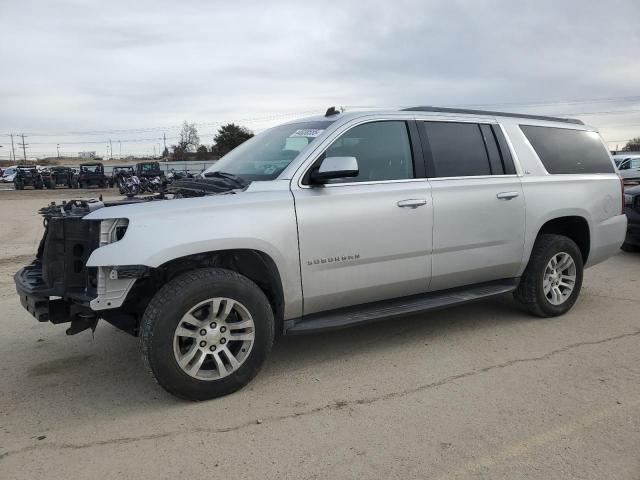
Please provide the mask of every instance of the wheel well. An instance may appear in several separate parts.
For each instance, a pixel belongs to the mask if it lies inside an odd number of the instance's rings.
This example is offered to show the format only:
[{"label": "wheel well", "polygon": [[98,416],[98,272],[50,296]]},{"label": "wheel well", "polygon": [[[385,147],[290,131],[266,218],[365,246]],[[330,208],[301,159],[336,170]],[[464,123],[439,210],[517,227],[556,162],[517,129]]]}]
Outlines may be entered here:
[{"label": "wheel well", "polygon": [[577,245],[581,252],[584,264],[587,261],[590,249],[590,233],[588,223],[583,217],[577,216],[567,216],[553,219],[545,223],[541,228],[538,235],[545,234],[559,234],[571,238]]},{"label": "wheel well", "polygon": [[176,276],[193,269],[207,267],[217,267],[232,270],[245,276],[257,284],[269,301],[272,307],[276,321],[281,325],[284,315],[284,294],[280,274],[274,261],[270,256],[261,251],[246,249],[238,249],[236,250],[226,250],[200,253],[178,258],[170,261],[157,268],[163,273],[164,281],[169,281]]}]

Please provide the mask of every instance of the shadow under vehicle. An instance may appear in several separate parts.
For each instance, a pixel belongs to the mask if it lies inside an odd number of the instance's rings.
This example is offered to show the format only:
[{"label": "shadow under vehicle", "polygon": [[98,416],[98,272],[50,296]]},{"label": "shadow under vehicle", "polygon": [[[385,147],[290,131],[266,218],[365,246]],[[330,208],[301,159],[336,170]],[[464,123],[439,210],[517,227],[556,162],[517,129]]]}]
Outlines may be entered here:
[{"label": "shadow under vehicle", "polygon": [[109,178],[105,175],[103,163],[93,162],[91,163],[84,163],[80,165],[77,181],[80,188],[87,188],[94,186],[105,188],[109,187]]},{"label": "shadow under vehicle", "polygon": [[22,190],[26,187],[32,187],[36,189],[42,189],[44,185],[42,174],[38,171],[36,166],[18,165],[13,182],[16,190]]}]

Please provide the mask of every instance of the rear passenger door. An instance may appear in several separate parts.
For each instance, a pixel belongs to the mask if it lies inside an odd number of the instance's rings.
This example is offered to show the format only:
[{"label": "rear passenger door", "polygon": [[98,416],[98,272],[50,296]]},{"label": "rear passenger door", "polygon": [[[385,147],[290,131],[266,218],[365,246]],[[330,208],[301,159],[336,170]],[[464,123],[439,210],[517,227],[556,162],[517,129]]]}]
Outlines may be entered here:
[{"label": "rear passenger door", "polygon": [[524,244],[525,208],[522,187],[501,129],[498,124],[446,121],[422,121],[420,131],[427,167],[427,175],[431,182],[434,214],[431,291],[517,276],[522,260]]}]

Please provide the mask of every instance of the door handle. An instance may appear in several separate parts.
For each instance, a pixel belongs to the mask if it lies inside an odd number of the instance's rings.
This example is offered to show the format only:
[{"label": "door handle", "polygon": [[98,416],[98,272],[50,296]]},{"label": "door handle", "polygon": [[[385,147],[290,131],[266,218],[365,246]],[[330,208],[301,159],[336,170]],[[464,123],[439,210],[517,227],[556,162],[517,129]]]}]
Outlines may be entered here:
[{"label": "door handle", "polygon": [[509,200],[518,196],[519,196],[519,193],[515,191],[512,191],[508,192],[500,192],[495,196],[499,199],[504,200]]},{"label": "door handle", "polygon": [[410,208],[414,209],[427,203],[426,199],[405,199],[407,200],[402,200],[397,202],[397,206],[403,208]]}]

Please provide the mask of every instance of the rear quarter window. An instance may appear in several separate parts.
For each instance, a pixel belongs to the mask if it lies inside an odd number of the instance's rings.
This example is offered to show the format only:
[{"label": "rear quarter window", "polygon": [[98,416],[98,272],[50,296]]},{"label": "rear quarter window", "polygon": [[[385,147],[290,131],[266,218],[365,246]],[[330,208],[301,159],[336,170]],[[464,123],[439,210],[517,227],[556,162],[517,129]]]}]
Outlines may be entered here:
[{"label": "rear quarter window", "polygon": [[524,125],[519,125],[522,131],[529,141],[549,174],[614,173],[614,168],[608,153],[597,134],[593,132],[561,128]]}]

